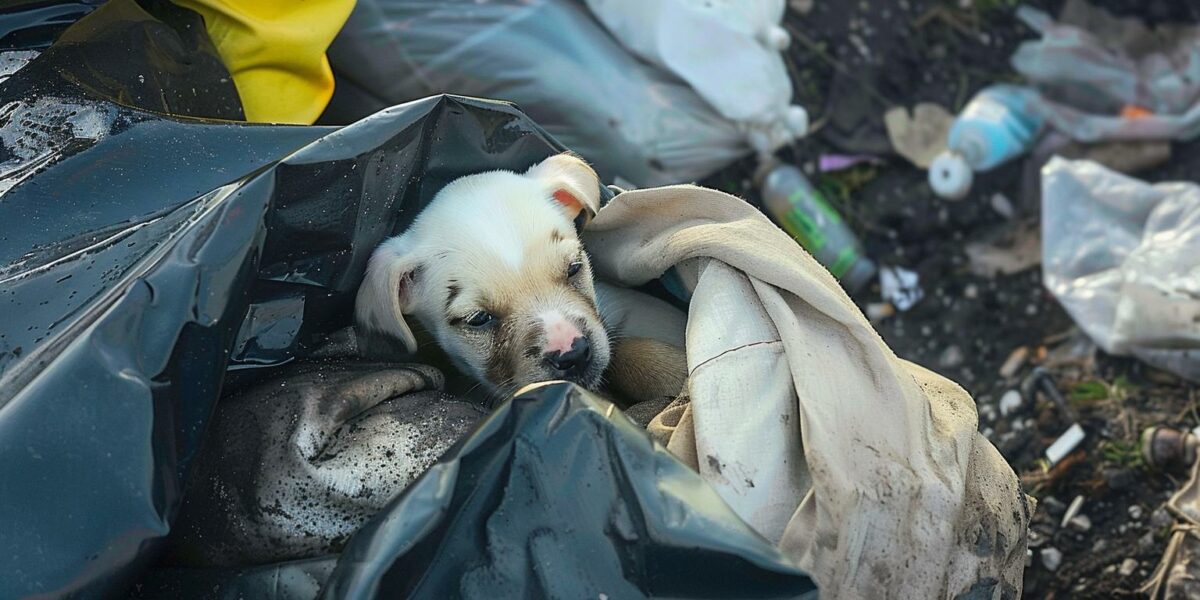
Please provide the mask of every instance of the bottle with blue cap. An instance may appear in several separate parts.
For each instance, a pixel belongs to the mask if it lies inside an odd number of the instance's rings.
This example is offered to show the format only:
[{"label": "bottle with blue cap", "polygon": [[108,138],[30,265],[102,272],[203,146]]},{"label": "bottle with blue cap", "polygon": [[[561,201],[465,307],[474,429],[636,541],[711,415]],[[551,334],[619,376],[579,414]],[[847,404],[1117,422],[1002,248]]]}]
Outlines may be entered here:
[{"label": "bottle with blue cap", "polygon": [[975,172],[987,171],[1030,150],[1046,122],[1033,108],[1037,99],[1036,92],[1026,87],[998,84],[983,89],[967,105],[955,121],[948,135],[947,150],[936,157],[929,168],[929,182],[935,193],[946,199],[960,199],[969,192]]}]

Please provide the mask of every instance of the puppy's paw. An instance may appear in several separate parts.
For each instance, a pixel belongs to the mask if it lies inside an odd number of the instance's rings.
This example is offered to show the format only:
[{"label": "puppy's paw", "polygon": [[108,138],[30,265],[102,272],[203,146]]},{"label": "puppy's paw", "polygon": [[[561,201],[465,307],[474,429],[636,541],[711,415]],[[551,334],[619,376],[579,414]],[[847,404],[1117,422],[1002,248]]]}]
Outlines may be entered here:
[{"label": "puppy's paw", "polygon": [[627,399],[629,405],[660,399],[674,399],[683,390],[687,377],[686,355],[684,349],[653,339],[632,337],[622,339],[615,344],[606,374],[610,390]]}]

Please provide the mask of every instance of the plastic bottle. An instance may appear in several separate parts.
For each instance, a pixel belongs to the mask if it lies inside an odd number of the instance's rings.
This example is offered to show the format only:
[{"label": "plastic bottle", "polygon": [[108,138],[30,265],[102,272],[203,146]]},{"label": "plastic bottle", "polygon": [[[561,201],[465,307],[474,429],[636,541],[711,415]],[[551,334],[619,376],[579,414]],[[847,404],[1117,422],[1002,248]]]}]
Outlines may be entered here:
[{"label": "plastic bottle", "polygon": [[830,206],[799,169],[790,165],[780,164],[771,167],[761,179],[763,204],[768,214],[837,278],[848,291],[856,290],[871,280],[876,272],[876,265],[864,256],[860,242],[835,210]]},{"label": "plastic bottle", "polygon": [[972,99],[956,119],[948,135],[947,150],[936,157],[929,168],[929,182],[935,193],[946,199],[959,199],[966,195],[972,184],[974,173],[989,170],[1030,150],[1045,121],[1031,109],[1036,93],[1025,87],[1000,84],[986,87]]}]

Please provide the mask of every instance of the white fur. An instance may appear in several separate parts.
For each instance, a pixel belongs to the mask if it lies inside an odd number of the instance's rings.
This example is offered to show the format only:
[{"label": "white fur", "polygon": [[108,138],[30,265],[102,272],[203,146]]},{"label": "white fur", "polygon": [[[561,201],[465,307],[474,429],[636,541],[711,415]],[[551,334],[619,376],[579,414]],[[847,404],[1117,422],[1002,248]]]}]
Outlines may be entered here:
[{"label": "white fur", "polygon": [[[446,325],[447,281],[457,281],[462,288],[463,303],[502,275],[521,272],[534,253],[562,251],[551,243],[551,232],[567,233],[573,239],[575,218],[581,210],[594,214],[599,204],[599,182],[593,170],[577,158],[560,154],[535,165],[526,172],[492,171],[459,178],[443,188],[402,235],[384,241],[372,256],[356,302],[356,319],[361,328],[386,334],[402,341],[411,352],[417,345],[404,315],[416,316],[434,334],[442,348],[479,379],[484,378],[478,365],[461,359],[471,350],[469,342]],[[563,190],[579,204],[564,206],[554,195]],[[561,345],[568,328],[578,334],[578,327],[558,328],[555,344]],[[563,311],[558,311],[558,320],[566,322]],[[532,299],[540,291],[529,290]],[[607,340],[603,344],[607,360]]]}]

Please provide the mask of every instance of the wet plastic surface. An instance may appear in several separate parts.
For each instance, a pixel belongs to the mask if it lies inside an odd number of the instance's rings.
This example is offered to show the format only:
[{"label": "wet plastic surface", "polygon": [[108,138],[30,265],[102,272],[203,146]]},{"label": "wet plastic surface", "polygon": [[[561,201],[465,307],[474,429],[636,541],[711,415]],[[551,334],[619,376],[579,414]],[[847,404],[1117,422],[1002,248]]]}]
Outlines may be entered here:
[{"label": "wet plastic surface", "polygon": [[814,584],[780,552],[737,517],[699,475],[676,460],[608,402],[567,383],[551,383],[527,392],[498,408],[471,437],[451,451],[355,536],[343,553],[323,598],[405,597],[410,598],[722,598],[726,597],[797,598],[814,591]]},{"label": "wet plastic surface", "polygon": [[[219,65],[190,32],[187,13],[149,14],[131,2],[114,0],[58,35],[58,42],[0,85],[0,571],[0,597],[122,595],[135,581],[146,596],[312,597],[329,570],[329,560],[220,570],[156,570],[147,574],[178,511],[180,495],[228,369],[266,368],[299,359],[350,319],[353,296],[369,253],[385,237],[403,229],[442,185],[462,175],[489,169],[522,169],[563,148],[507,103],[439,96],[388,109],[345,128],[271,126],[163,115],[162,110],[199,117],[235,116]],[[453,556],[483,557],[501,548],[530,549],[478,573],[512,589],[629,591],[690,595],[705,583],[704,593],[791,595],[812,585],[733,515],[698,477],[650,445],[640,431],[601,418],[593,403],[560,391],[543,391],[501,411],[445,465],[394,503],[383,518],[351,541],[352,554],[334,572],[328,593],[415,590],[425,570],[429,586],[456,568],[475,568]],[[450,535],[468,523],[482,523],[500,506],[490,538]],[[0,14],[0,25],[19,31],[20,7]],[[545,570],[525,561],[552,557],[561,568]],[[190,99],[192,79],[215,86]],[[525,501],[542,503],[539,510],[516,511]],[[412,568],[389,569],[399,555]],[[115,39],[147,41],[123,48]],[[455,554],[428,554],[443,544]]]}]

